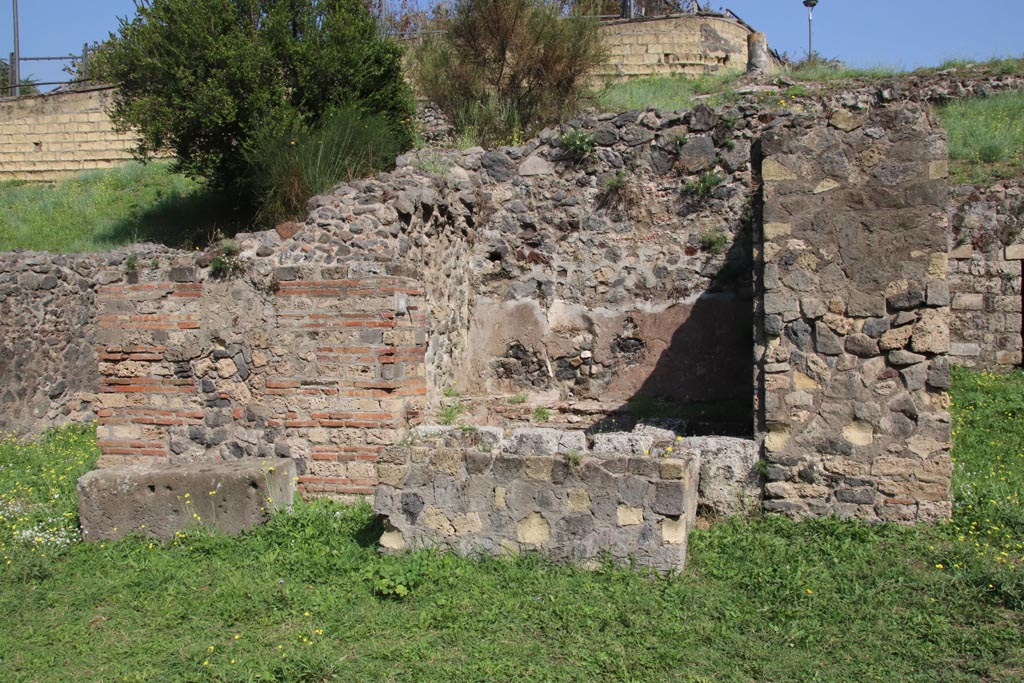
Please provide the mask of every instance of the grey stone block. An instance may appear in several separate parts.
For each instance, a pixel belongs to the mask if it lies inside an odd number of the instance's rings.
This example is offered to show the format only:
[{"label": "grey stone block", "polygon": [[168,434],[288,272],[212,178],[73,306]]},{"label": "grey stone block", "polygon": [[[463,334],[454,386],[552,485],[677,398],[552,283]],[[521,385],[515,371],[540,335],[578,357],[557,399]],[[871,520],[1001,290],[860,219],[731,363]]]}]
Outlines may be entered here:
[{"label": "grey stone block", "polygon": [[245,459],[230,462],[171,465],[134,465],[95,470],[82,476],[77,485],[79,514],[83,538],[90,541],[119,539],[134,532],[157,538],[170,539],[177,532],[198,524],[233,536],[265,522],[274,510],[290,508],[295,493],[296,465],[291,459]]}]

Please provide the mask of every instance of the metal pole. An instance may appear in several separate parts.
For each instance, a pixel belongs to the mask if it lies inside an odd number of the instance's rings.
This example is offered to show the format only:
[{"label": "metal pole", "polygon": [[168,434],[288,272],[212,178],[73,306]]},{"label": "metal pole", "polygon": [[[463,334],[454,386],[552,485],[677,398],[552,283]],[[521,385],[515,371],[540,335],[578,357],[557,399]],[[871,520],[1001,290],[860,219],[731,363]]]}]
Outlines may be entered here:
[{"label": "metal pole", "polygon": [[20,45],[19,32],[18,9],[18,4],[17,0],[12,0],[13,6],[14,49],[12,60],[10,67],[13,81],[13,94],[15,97],[20,96]]},{"label": "metal pole", "polygon": [[813,56],[813,38],[812,40],[813,33],[812,29],[813,21],[813,14],[814,8],[810,6],[809,10],[808,31],[808,60],[811,60]]}]

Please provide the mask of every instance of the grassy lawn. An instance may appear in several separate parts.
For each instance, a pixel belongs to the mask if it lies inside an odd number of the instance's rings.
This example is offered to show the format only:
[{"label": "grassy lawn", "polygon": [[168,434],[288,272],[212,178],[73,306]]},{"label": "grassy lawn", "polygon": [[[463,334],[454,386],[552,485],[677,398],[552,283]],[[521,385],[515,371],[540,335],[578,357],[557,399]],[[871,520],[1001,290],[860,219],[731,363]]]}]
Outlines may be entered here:
[{"label": "grassy lawn", "polygon": [[737,681],[1023,681],[1024,677],[1024,520],[1020,505],[1024,476],[1024,378],[957,372],[954,391],[957,508],[953,524],[909,528],[824,520],[798,523],[779,518],[729,521],[693,534],[689,569],[680,576],[660,577],[609,566],[593,573],[550,564],[537,557],[469,560],[423,552],[382,559],[372,546],[374,525],[370,509],[321,503],[302,505],[255,532],[233,540],[192,531],[164,545],[138,539],[102,544],[66,543],[74,524],[74,478],[90,467],[96,454],[90,431],[65,430],[34,444],[0,442],[0,609],[7,619],[0,636],[0,666],[5,681]]},{"label": "grassy lawn", "polygon": [[937,113],[948,134],[952,176],[954,181],[981,185],[1002,178],[1018,178],[1024,175],[1024,92],[1018,91],[985,98],[957,101],[937,109]]},{"label": "grassy lawn", "polygon": [[217,229],[233,233],[228,203],[209,193],[191,179],[170,172],[168,162],[152,162],[145,165],[134,163],[113,170],[89,172],[54,184],[12,181],[0,182],[0,251],[22,249],[70,252],[100,251],[141,241],[152,241],[174,246],[205,246]]}]

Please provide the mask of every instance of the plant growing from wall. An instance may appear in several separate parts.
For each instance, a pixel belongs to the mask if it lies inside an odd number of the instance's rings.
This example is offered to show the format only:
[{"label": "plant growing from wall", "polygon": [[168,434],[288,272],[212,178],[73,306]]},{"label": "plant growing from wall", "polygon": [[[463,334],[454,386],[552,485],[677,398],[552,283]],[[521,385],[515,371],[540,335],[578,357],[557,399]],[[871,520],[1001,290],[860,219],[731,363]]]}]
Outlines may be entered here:
[{"label": "plant growing from wall", "polygon": [[603,187],[598,197],[597,206],[602,209],[612,209],[623,215],[619,217],[632,217],[635,211],[643,203],[640,193],[629,179],[624,171],[620,171],[604,180]]},{"label": "plant growing from wall", "polygon": [[716,255],[725,252],[728,245],[728,234],[720,230],[710,230],[701,234],[699,240],[702,249]]},{"label": "plant growing from wall", "polygon": [[724,178],[720,175],[712,171],[705,171],[696,179],[685,184],[684,189],[685,193],[699,197],[705,197],[711,194],[711,192],[723,182]]},{"label": "plant growing from wall", "polygon": [[239,274],[244,271],[245,264],[239,256],[240,248],[237,241],[233,239],[221,239],[215,248],[209,265],[211,277],[218,279],[227,279]]},{"label": "plant growing from wall", "polygon": [[562,20],[562,3],[545,0],[455,0],[444,32],[423,42],[413,55],[413,77],[420,91],[440,108],[461,132],[472,131],[475,138],[487,144],[504,143],[523,133],[530,134],[543,125],[554,123],[575,112],[588,94],[586,83],[589,73],[605,59],[596,19],[585,18],[586,8],[569,10],[579,15],[572,20]]},{"label": "plant growing from wall", "polygon": [[594,151],[594,135],[578,128],[574,128],[562,134],[558,140],[558,145],[565,159],[578,163],[587,158]]}]

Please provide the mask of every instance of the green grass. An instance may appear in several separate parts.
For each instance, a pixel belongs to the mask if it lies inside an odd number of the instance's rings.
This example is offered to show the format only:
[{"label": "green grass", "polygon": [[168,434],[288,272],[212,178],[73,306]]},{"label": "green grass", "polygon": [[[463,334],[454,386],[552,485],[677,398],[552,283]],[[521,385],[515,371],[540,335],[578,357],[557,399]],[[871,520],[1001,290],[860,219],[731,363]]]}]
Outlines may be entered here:
[{"label": "green grass", "polygon": [[938,108],[937,113],[948,134],[952,176],[955,181],[982,184],[1003,178],[1019,177],[1024,174],[1024,92],[1018,91],[988,97],[957,101]]},{"label": "green grass", "polygon": [[35,444],[0,441],[0,502],[20,510],[1,524],[0,605],[6,624],[0,632],[0,663],[5,681],[575,681],[683,682],[818,681],[1024,681],[1024,532],[1019,493],[1024,487],[1024,374],[1001,377],[957,372],[954,377],[955,489],[959,498],[953,524],[912,528],[825,520],[797,523],[780,517],[728,521],[692,535],[689,568],[680,576],[658,577],[608,565],[593,573],[548,563],[537,557],[469,560],[423,551],[380,558],[372,544],[378,529],[368,506],[348,508],[325,502],[298,505],[292,514],[277,515],[269,525],[234,540],[191,531],[164,545],[133,537],[117,543],[58,545],[20,530],[45,519],[60,527],[73,513],[73,481],[96,457],[91,432],[63,431]]},{"label": "green grass", "polygon": [[906,72],[896,68],[882,65],[863,68],[853,68],[826,60],[801,63],[786,69],[781,73],[797,81],[827,83],[846,80],[876,80],[898,76]]},{"label": "green grass", "polygon": [[723,103],[731,97],[732,86],[743,72],[729,72],[696,77],[674,76],[649,77],[612,83],[606,86],[597,96],[598,107],[605,111],[620,111],[634,109],[656,108],[670,111],[691,109],[701,101],[696,98],[701,95],[713,95],[704,101],[713,106]]},{"label": "green grass", "polygon": [[63,252],[99,251],[140,241],[153,241],[173,246],[203,246],[218,229],[230,233],[237,229],[227,201],[208,192],[192,180],[170,172],[168,162],[153,162],[145,165],[134,163],[113,170],[90,172],[53,184],[11,181],[0,183],[0,250],[24,249]]}]

